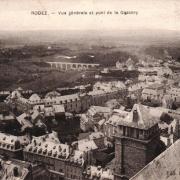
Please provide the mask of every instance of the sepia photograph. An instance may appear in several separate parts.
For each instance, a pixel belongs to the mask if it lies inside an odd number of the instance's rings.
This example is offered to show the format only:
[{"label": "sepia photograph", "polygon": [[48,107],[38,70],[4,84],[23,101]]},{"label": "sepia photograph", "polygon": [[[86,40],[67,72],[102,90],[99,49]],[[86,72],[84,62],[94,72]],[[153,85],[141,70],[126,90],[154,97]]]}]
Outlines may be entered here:
[{"label": "sepia photograph", "polygon": [[0,180],[180,180],[180,174],[180,0],[110,0],[77,0],[0,0]]}]

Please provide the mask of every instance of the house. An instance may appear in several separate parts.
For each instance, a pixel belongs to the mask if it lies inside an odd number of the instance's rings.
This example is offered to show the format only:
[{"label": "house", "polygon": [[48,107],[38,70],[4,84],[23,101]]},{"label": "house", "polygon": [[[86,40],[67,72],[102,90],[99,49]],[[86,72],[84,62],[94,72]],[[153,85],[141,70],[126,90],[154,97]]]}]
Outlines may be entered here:
[{"label": "house", "polygon": [[180,88],[178,87],[172,87],[166,90],[166,94],[170,96],[174,102],[180,102]]},{"label": "house", "polygon": [[83,173],[83,179],[86,180],[96,179],[103,180],[112,180],[114,179],[113,172],[109,169],[104,169],[100,166],[88,166],[84,172]]},{"label": "house", "polygon": [[103,133],[101,132],[94,132],[89,135],[89,139],[94,141],[98,148],[99,149],[104,149],[105,147],[105,137]]},{"label": "house", "polygon": [[164,94],[164,86],[161,84],[153,84],[143,89],[142,94],[142,96],[141,96],[143,100],[156,101],[161,102],[162,99]]},{"label": "house", "polygon": [[115,137],[115,170],[114,174],[116,180],[125,179],[129,179],[143,168],[146,164],[154,159],[158,155],[159,149],[160,137],[158,124],[159,118],[154,117],[150,112],[149,107],[145,106],[141,104],[135,104],[132,109],[130,113],[123,119],[118,122],[118,127],[114,135]]},{"label": "house", "polygon": [[123,120],[128,114],[129,112],[122,110],[118,109],[114,109],[113,112],[113,113],[110,117],[104,124],[103,132],[106,137],[110,140],[112,140],[110,141],[114,140],[114,136],[116,131],[117,131],[119,121]]},{"label": "house", "polygon": [[80,122],[80,126],[83,131],[86,131],[91,129],[98,128],[99,124],[101,126],[99,123],[98,125],[99,121],[106,119],[105,120],[110,116],[110,115],[112,111],[111,112],[111,108],[107,107],[97,106],[91,106],[88,111],[84,114],[81,114]]},{"label": "house", "polygon": [[4,158],[0,157],[0,162],[1,166],[0,171],[0,179],[3,180],[33,180],[31,179],[36,180],[42,179],[45,180],[49,180],[49,174],[47,173],[47,169],[42,166],[43,165],[37,164],[33,164],[26,162],[14,159],[10,159],[6,160]]},{"label": "house", "polygon": [[6,155],[8,157],[15,158],[19,159],[22,158],[22,147],[20,141],[17,136],[9,135],[11,134],[0,133],[0,155]]}]

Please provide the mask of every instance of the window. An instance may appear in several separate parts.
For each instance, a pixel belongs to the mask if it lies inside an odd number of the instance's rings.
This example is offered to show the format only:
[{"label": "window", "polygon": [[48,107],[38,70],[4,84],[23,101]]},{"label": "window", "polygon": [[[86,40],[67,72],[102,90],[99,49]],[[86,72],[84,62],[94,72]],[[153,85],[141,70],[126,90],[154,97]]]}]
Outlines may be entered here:
[{"label": "window", "polygon": [[134,130],[136,131],[136,137],[138,140],[139,136],[139,130],[138,129]]},{"label": "window", "polygon": [[125,135],[125,127],[123,125],[123,135]]},{"label": "window", "polygon": [[143,130],[140,130],[139,133],[141,136],[143,134]]}]

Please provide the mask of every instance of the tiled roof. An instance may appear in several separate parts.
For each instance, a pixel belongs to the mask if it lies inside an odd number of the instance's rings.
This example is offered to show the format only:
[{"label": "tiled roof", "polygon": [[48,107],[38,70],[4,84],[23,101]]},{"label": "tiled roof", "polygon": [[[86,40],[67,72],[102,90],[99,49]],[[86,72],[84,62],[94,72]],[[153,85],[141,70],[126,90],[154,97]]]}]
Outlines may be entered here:
[{"label": "tiled roof", "polygon": [[91,150],[95,150],[98,149],[98,148],[93,140],[88,140],[84,139],[79,141],[78,142],[78,149],[81,151],[86,152]]},{"label": "tiled roof", "polygon": [[56,91],[52,91],[48,93],[47,93],[45,97],[56,97],[62,95]]},{"label": "tiled roof", "polygon": [[89,135],[90,140],[96,139],[104,137],[104,134],[101,132],[94,132]]},{"label": "tiled roof", "polygon": [[63,159],[67,159],[69,157],[70,153],[69,145],[58,143],[50,141],[44,141],[38,140],[34,138],[32,141],[32,143],[25,147],[24,151],[27,152],[33,153],[35,154],[39,154],[43,156],[46,156],[54,158]]},{"label": "tiled roof", "polygon": [[[0,133],[0,148],[3,149],[7,149],[13,151],[15,150],[17,142],[19,145],[21,145],[21,143],[19,139],[18,140],[18,136],[15,136],[3,133]],[[18,146],[16,150],[20,150],[22,149],[21,146]]]},{"label": "tiled roof", "polygon": [[84,152],[77,150],[76,150],[72,153],[74,154],[70,156],[69,161],[72,163],[74,163],[82,166],[84,163],[85,162],[84,157]]},{"label": "tiled roof", "polygon": [[[141,129],[148,129],[150,128],[159,122],[159,118],[155,117],[151,114],[148,106],[145,106],[141,104],[135,104],[132,109],[130,113],[121,121],[119,121],[119,125],[130,126],[128,127],[133,127]],[[138,116],[137,119],[138,117],[137,121],[134,121],[133,119],[134,113],[132,112],[136,111]]]},{"label": "tiled roof", "polygon": [[[0,161],[2,168],[0,171],[0,179],[3,180],[24,180],[26,179],[29,172],[29,170],[25,167],[24,167],[18,163],[17,163],[10,161],[5,161],[1,159],[0,160]],[[16,176],[14,173],[15,168],[18,174]]]},{"label": "tiled roof", "polygon": [[163,85],[161,84],[155,83],[150,86],[147,87],[150,89],[162,89],[163,87]]},{"label": "tiled roof", "polygon": [[32,94],[30,98],[28,99],[31,101],[40,101],[42,99],[36,94]]},{"label": "tiled roof", "polygon": [[111,111],[112,110],[108,107],[96,106],[91,106],[89,110],[88,109],[88,113],[92,116],[93,116],[98,113],[110,113]]},{"label": "tiled roof", "polygon": [[31,122],[25,118],[28,116],[26,113],[24,113],[22,114],[21,115],[17,117],[17,121],[21,124],[23,128],[30,127],[32,127],[33,126]]}]

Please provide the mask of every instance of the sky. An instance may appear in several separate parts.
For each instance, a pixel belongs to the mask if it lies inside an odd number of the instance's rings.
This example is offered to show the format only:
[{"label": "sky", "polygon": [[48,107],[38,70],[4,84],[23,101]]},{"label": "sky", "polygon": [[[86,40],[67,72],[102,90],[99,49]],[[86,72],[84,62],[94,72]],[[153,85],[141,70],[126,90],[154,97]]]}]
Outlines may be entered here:
[{"label": "sky", "polygon": [[[108,30],[141,29],[150,29],[175,30],[180,31],[180,0],[120,0],[76,0],[0,0],[0,30],[7,30],[11,31],[24,30],[24,31],[31,30]],[[68,14],[69,11],[84,11],[88,12],[92,11],[95,13],[92,15],[73,15],[69,16]],[[136,11],[139,13],[137,15],[133,14],[125,15],[121,14],[115,15],[113,11],[118,11],[119,13],[122,11]],[[30,11],[47,11],[48,15],[32,15]],[[96,15],[96,12],[102,12],[112,11],[113,15]],[[67,13],[67,15],[58,15],[59,11]]]}]

